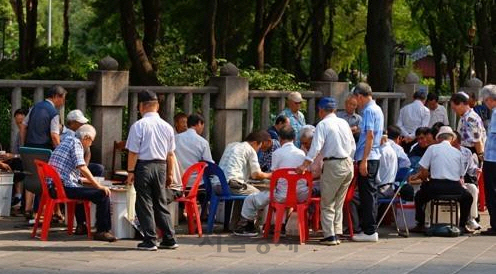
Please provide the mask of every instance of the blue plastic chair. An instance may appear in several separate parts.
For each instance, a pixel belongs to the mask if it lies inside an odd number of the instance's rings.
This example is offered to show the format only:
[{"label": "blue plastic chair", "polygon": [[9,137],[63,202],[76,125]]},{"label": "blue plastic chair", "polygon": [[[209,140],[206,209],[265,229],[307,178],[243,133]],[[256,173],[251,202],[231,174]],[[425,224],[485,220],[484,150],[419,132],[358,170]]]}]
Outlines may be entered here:
[{"label": "blue plastic chair", "polygon": [[[227,231],[229,229],[229,225],[232,207],[232,202],[236,200],[244,200],[248,195],[235,195],[231,193],[229,186],[223,171],[217,164],[211,162],[207,162],[208,165],[204,171],[203,178],[204,184],[210,203],[209,209],[208,220],[207,232],[212,234],[218,205],[220,201],[224,201],[225,203],[224,230]],[[216,193],[212,186],[211,179],[214,176],[218,177],[221,187],[221,193]]]},{"label": "blue plastic chair", "polygon": [[[403,186],[408,183],[408,177],[413,173],[414,169],[412,168],[402,168],[397,171],[396,181],[400,183],[394,194],[391,198],[381,198],[377,200],[378,205],[383,204],[389,204],[380,219],[377,225],[377,229],[379,227],[385,217],[387,213],[392,207],[392,205],[399,204],[402,215],[405,228],[406,235],[403,235],[407,237],[409,236],[409,232],[403,208],[403,201],[400,196],[400,192]],[[397,231],[399,236],[403,236],[398,227],[398,223],[396,219],[396,215],[393,211],[393,214],[395,221]]]}]

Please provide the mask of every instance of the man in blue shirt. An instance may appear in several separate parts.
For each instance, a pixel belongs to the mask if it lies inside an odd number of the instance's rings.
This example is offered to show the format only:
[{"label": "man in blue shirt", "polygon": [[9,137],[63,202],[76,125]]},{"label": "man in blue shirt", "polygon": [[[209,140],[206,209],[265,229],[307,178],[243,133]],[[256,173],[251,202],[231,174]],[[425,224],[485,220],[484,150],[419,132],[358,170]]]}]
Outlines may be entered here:
[{"label": "man in blue shirt", "polygon": [[483,231],[482,234],[489,235],[496,235],[496,172],[494,171],[496,168],[496,99],[496,85],[485,85],[481,91],[482,98],[485,105],[492,110],[492,115],[487,134],[487,139],[485,145],[484,155],[483,172],[484,179],[485,197],[490,217],[490,223],[491,227],[486,230],[488,231]]},{"label": "man in blue shirt", "polygon": [[300,147],[299,138],[299,132],[300,128],[306,125],[305,118],[303,114],[300,110],[301,108],[301,104],[303,100],[302,95],[298,92],[292,92],[288,94],[287,101],[287,107],[279,114],[285,116],[289,118],[290,124],[295,131],[296,137],[295,144],[298,148]]},{"label": "man in blue shirt", "polygon": [[362,109],[362,120],[360,124],[361,130],[354,159],[359,163],[358,186],[361,204],[360,213],[361,227],[364,232],[354,235],[353,241],[370,241],[374,242],[378,241],[378,235],[376,231],[376,220],[377,210],[376,206],[377,198],[377,187],[375,179],[379,168],[380,155],[380,145],[384,127],[384,117],[381,109],[372,98],[372,89],[367,83],[359,83],[353,90],[353,94],[357,101],[359,108]]}]

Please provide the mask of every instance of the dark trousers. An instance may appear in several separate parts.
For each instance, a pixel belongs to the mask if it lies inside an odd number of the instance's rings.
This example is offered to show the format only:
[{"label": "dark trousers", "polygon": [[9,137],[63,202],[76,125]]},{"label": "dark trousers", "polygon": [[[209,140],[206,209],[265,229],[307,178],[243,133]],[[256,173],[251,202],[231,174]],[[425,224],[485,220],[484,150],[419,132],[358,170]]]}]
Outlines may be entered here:
[{"label": "dark trousers", "polygon": [[433,179],[430,181],[422,183],[419,191],[415,195],[416,219],[418,225],[423,226],[425,222],[425,207],[426,203],[435,198],[439,195],[462,195],[458,201],[460,204],[460,215],[459,226],[463,227],[468,220],[469,215],[471,206],[473,199],[470,193],[465,189],[462,186],[459,181],[441,180]]},{"label": "dark trousers", "polygon": [[484,161],[483,167],[484,183],[485,196],[485,200],[488,210],[490,217],[490,223],[492,230],[496,229],[496,162]]},{"label": "dark trousers", "polygon": [[[111,229],[110,210],[110,198],[106,196],[104,191],[95,188],[85,187],[66,187],[65,190],[67,198],[76,199],[89,200],[96,205],[96,222],[97,232],[106,232]],[[84,224],[85,222],[84,207],[79,203],[76,207],[76,220],[78,225]]]},{"label": "dark trousers", "polygon": [[102,177],[104,176],[104,166],[100,164],[94,163],[89,163],[88,165],[88,169],[89,169],[93,176]]},{"label": "dark trousers", "polygon": [[136,211],[140,225],[144,234],[144,240],[155,243],[157,239],[156,226],[163,231],[163,240],[169,240],[174,239],[174,229],[170,213],[166,208],[167,202],[167,198],[165,185],[166,181],[166,166],[165,162],[144,161],[138,161],[135,170],[135,180],[134,184],[136,191]]},{"label": "dark trousers", "polygon": [[[377,189],[376,178],[379,167],[380,161],[378,160],[367,160],[368,171],[368,175],[364,177],[359,172],[358,179],[358,188],[360,200],[360,225],[362,230],[365,234],[370,235],[376,232],[377,203]],[[357,163],[360,165],[360,162]]]}]

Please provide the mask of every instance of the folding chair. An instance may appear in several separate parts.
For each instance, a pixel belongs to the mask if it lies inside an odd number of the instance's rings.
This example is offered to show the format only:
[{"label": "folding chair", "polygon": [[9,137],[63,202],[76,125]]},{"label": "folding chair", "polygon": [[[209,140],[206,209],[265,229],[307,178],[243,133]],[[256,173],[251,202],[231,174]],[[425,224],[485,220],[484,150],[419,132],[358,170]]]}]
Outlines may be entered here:
[{"label": "folding chair", "polygon": [[400,209],[405,227],[406,234],[402,234],[399,229],[397,220],[395,212],[393,212],[393,215],[397,231],[399,236],[409,237],[409,232],[403,207],[403,202],[400,196],[400,192],[403,186],[407,184],[408,178],[412,173],[414,169],[412,168],[406,168],[398,170],[398,175],[404,175],[402,176],[396,176],[396,180],[400,179],[397,177],[404,177],[398,182],[400,182],[398,187],[392,198],[384,198],[378,199],[378,204],[389,204],[378,222],[377,227],[378,228],[384,219],[389,210],[391,209],[393,204],[395,205],[400,204]]}]

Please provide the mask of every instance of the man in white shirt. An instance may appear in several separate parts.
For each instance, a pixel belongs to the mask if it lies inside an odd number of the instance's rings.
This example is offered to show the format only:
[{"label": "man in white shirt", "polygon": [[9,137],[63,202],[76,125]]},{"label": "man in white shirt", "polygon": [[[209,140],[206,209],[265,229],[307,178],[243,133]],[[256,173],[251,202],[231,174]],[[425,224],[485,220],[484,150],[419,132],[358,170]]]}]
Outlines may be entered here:
[{"label": "man in white shirt", "polygon": [[[175,154],[183,171],[198,162],[203,160],[205,161],[214,162],[212,158],[209,143],[201,135],[204,129],[204,118],[199,114],[192,114],[188,116],[187,121],[188,129],[184,132],[180,133],[175,136],[176,146]],[[193,176],[188,183],[188,188],[193,183],[196,176]]]},{"label": "man in white shirt", "polygon": [[394,188],[392,187],[395,182],[395,178],[398,170],[398,158],[396,153],[388,141],[387,135],[384,135],[381,141],[381,148],[380,146],[381,154],[380,163],[378,172],[376,177],[378,189],[378,198],[388,197],[392,197],[394,192]]},{"label": "man in white shirt", "polygon": [[[259,190],[247,182],[250,178],[257,180],[270,179],[271,173],[262,172],[258,160],[257,151],[261,149],[263,142],[271,139],[270,135],[266,130],[261,130],[250,133],[246,138],[244,142],[235,142],[231,143],[226,147],[219,163],[219,167],[223,170],[231,191],[234,194],[247,195],[259,192]],[[215,176],[212,180],[213,188],[217,190],[220,184]]]},{"label": "man in white shirt", "polygon": [[322,228],[324,232],[324,238],[320,240],[320,243],[326,245],[336,245],[340,243],[337,235],[342,233],[342,209],[346,193],[353,177],[353,158],[356,149],[356,145],[350,128],[348,124],[344,119],[339,118],[334,114],[338,104],[335,99],[331,97],[324,97],[318,102],[319,116],[322,120],[317,124],[316,131],[313,138],[310,150],[305,158],[305,161],[297,169],[298,173],[303,173],[315,159],[319,153],[323,155],[324,165],[320,186],[321,194],[321,218]]},{"label": "man in white shirt", "polygon": [[426,106],[429,108],[430,112],[430,120],[428,126],[431,127],[435,124],[439,122],[443,123],[443,125],[449,125],[449,122],[446,108],[438,103],[439,99],[439,96],[435,93],[429,93],[427,96]]},{"label": "man in white shirt", "polygon": [[435,137],[439,143],[429,146],[419,163],[420,169],[418,173],[410,177],[410,181],[423,180],[420,190],[415,195],[416,218],[417,226],[411,231],[418,232],[423,232],[425,220],[425,204],[439,195],[460,195],[459,201],[460,205],[460,225],[461,231],[465,231],[465,225],[470,214],[470,210],[473,199],[470,193],[461,185],[460,180],[464,174],[462,156],[461,152],[452,146],[451,142],[456,136],[450,126],[443,126]]},{"label": "man in white shirt", "polygon": [[411,164],[410,160],[404,150],[400,145],[401,141],[401,130],[395,125],[390,125],[387,129],[388,142],[391,146],[395,152],[398,158],[398,167],[401,168],[407,168],[411,166]]},{"label": "man in white shirt", "polygon": [[430,119],[430,113],[428,108],[424,106],[424,102],[426,98],[426,93],[418,91],[413,94],[414,101],[411,103],[403,107],[400,111],[399,117],[398,118],[397,125],[401,130],[402,135],[406,144],[411,144],[415,139],[415,132],[417,128],[422,127],[427,127],[429,123]]},{"label": "man in white shirt", "polygon": [[[291,126],[285,126],[279,130],[279,135],[281,147],[273,153],[271,170],[274,171],[281,168],[294,168],[300,164],[305,158],[305,153],[294,145],[295,131]],[[257,212],[269,204],[270,200],[270,191],[263,191],[249,195],[244,201],[241,213],[241,218],[236,229],[234,230],[234,234],[240,236],[257,236],[257,230],[254,225],[254,221],[257,215]],[[274,195],[274,198],[279,202],[284,202],[287,194],[287,182],[281,179],[277,184]],[[303,201],[307,199],[308,195],[307,181],[299,181],[297,185],[297,196],[299,201]]]}]

